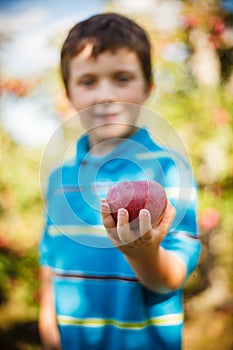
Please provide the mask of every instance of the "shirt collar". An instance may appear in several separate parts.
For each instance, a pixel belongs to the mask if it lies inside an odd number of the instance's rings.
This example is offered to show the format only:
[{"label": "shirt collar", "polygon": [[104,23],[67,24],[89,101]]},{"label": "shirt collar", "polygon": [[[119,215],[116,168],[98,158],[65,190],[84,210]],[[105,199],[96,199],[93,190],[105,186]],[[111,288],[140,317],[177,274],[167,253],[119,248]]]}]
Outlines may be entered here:
[{"label": "shirt collar", "polygon": [[89,152],[90,148],[89,139],[88,134],[83,135],[79,140],[77,144],[77,162],[79,163],[83,161],[83,160],[94,163],[98,163],[121,156],[127,153],[127,156],[129,156],[129,153],[135,154],[135,147],[131,147],[136,145],[145,146],[148,144],[148,141],[151,141],[149,134],[146,127],[139,128],[135,133],[128,138],[125,139],[120,143],[110,152],[102,156],[94,156]]}]

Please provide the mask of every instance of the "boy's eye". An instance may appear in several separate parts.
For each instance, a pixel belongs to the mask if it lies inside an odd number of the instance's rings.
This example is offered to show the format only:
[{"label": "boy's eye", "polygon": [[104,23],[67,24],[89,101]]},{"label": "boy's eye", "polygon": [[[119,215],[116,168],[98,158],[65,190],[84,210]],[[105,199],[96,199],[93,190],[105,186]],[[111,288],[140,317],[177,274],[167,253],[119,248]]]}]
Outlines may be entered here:
[{"label": "boy's eye", "polygon": [[78,82],[80,84],[78,85],[86,86],[90,86],[94,84],[95,80],[91,78],[88,78],[84,79]]},{"label": "boy's eye", "polygon": [[123,83],[128,82],[133,79],[131,78],[133,77],[126,75],[121,75],[119,76],[118,77],[117,75],[116,80]]}]

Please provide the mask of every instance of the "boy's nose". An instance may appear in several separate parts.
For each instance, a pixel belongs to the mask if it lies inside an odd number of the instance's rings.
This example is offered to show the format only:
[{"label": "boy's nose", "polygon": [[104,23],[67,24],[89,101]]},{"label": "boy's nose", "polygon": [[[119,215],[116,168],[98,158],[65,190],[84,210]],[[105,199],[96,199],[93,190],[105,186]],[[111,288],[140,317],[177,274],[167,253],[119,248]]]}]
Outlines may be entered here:
[{"label": "boy's nose", "polygon": [[97,103],[117,102],[116,99],[116,95],[115,90],[111,82],[106,81],[102,81],[101,83],[100,81],[98,88],[96,97],[97,101]]}]

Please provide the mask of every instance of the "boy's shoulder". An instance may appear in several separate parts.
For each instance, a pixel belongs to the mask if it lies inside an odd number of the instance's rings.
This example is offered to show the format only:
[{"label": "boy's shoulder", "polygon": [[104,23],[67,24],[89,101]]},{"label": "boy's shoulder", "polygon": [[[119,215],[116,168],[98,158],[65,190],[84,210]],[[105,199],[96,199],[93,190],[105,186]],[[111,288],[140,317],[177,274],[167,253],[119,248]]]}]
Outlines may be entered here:
[{"label": "boy's shoulder", "polygon": [[55,188],[73,184],[77,181],[77,165],[74,160],[70,160],[53,168],[50,173],[48,177],[48,189],[50,190]]},{"label": "boy's shoulder", "polygon": [[142,142],[140,145],[138,154],[136,154],[136,158],[141,159],[157,159],[157,160],[167,164],[182,163],[188,165],[190,163],[187,155],[180,152],[170,145],[166,145],[165,142],[161,141],[157,135],[150,132],[146,129],[143,128],[140,134]]}]

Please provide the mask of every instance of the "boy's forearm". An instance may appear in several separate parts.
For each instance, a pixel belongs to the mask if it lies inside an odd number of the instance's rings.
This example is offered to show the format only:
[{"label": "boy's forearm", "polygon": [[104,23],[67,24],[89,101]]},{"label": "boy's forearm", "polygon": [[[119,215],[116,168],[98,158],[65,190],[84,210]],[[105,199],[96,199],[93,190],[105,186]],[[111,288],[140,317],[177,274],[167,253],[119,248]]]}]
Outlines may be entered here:
[{"label": "boy's forearm", "polygon": [[186,274],[186,269],[183,263],[176,255],[160,246],[158,250],[154,254],[146,255],[134,254],[134,253],[125,255],[127,260],[135,272],[140,281],[144,286],[153,291],[161,293],[167,293],[175,290],[180,288],[185,280]]},{"label": "boy's forearm", "polygon": [[57,324],[55,308],[54,303],[54,298],[53,294],[51,278],[52,276],[52,272],[50,268],[44,267],[40,271],[41,289],[40,307],[39,320],[39,331],[42,344],[44,349],[53,350],[61,350],[60,337]]}]

